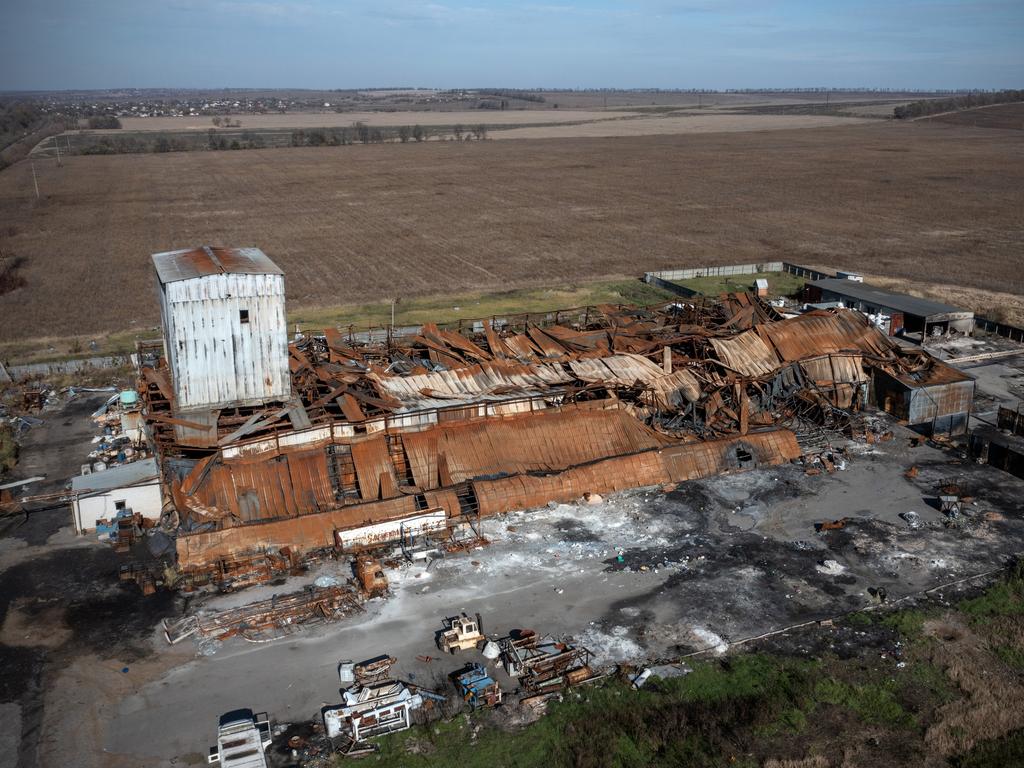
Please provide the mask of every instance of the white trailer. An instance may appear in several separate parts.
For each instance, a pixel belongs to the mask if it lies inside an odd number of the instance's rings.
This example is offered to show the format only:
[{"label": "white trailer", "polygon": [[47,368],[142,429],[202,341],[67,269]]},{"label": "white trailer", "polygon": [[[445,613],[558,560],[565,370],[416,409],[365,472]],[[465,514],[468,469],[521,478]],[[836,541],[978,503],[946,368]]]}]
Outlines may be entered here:
[{"label": "white trailer", "polygon": [[342,692],[346,704],[325,709],[323,715],[326,733],[329,738],[348,736],[354,742],[373,737],[408,729],[411,724],[411,711],[422,706],[423,700],[419,694],[413,694],[402,682],[388,681]]},{"label": "white trailer", "polygon": [[223,768],[268,768],[266,750],[272,742],[269,716],[265,713],[254,715],[250,709],[240,709],[227,714],[221,717],[218,732],[217,746],[209,748],[208,764],[218,764]]}]

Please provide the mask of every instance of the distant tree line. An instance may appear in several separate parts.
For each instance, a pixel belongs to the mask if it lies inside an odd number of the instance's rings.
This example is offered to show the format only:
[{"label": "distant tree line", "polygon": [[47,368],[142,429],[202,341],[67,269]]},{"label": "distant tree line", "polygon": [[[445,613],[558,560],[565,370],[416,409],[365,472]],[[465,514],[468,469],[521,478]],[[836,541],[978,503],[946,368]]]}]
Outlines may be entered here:
[{"label": "distant tree line", "polygon": [[[356,122],[350,127],[296,130],[291,133],[290,146],[335,146],[359,144],[378,144],[396,141],[401,143],[426,141],[432,137],[431,130],[420,125],[409,126],[383,127],[370,126],[361,122]],[[453,127],[451,136],[454,140],[463,141],[472,139],[483,140],[487,138],[488,130],[485,125],[478,125],[468,129],[459,124]],[[442,140],[446,139],[446,135],[437,135]]]},{"label": "distant tree line", "polygon": [[13,143],[41,125],[46,117],[37,104],[29,102],[13,101],[11,102],[0,102],[0,149]]},{"label": "distant tree line", "polygon": [[[289,133],[246,131],[240,134],[225,134],[213,128],[208,129],[206,135],[194,133],[129,133],[122,135],[105,135],[98,137],[83,133],[75,139],[74,153],[88,155],[157,153],[209,150],[213,151],[258,149],[287,146],[297,147],[340,146],[359,144],[381,144],[389,142],[424,142],[432,137],[431,131],[421,125],[386,127],[377,127],[358,122],[349,127],[293,130]],[[449,133],[437,134],[437,139],[458,141],[485,140],[488,136],[488,128],[484,124],[467,128],[456,124]]]},{"label": "distant tree line", "polygon": [[528,91],[513,89],[487,88],[485,89],[478,89],[477,93],[483,96],[491,96],[500,98],[513,99],[537,103],[542,103],[546,101],[545,96]]},{"label": "distant tree line", "polygon": [[0,170],[26,157],[34,145],[50,136],[61,133],[65,129],[64,116],[47,110],[35,101],[20,100],[0,100]]},{"label": "distant tree line", "polygon": [[84,155],[134,154],[151,151],[157,140],[151,142],[143,141],[136,137],[131,136],[121,137],[112,137],[104,136],[96,140],[76,148],[77,152]]},{"label": "distant tree line", "polygon": [[[266,143],[263,137],[258,133],[253,133],[249,131],[244,132],[240,138],[233,138],[229,141],[227,137],[218,135],[214,129],[208,130],[208,141],[207,148],[211,150],[230,150],[253,149],[261,149],[266,147]],[[160,151],[162,150],[156,149],[153,151]]]},{"label": "distant tree line", "polygon": [[894,118],[899,119],[908,119],[941,113],[959,111],[983,106],[1024,101],[1024,90],[1004,90],[987,92],[974,92],[962,95],[939,99],[920,100],[904,105],[894,107]]}]

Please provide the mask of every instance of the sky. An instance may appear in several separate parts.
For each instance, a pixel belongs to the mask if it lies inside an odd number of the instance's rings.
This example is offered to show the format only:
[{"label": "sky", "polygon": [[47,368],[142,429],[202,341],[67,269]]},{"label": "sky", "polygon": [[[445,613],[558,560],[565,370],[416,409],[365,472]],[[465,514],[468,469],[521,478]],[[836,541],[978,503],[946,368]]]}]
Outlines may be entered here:
[{"label": "sky", "polygon": [[1024,0],[784,0],[552,0],[548,3],[525,0],[438,0],[431,2],[397,0],[0,0],[0,91],[166,87],[357,88],[381,87],[640,88],[708,88],[865,87],[931,89],[1024,87]]}]

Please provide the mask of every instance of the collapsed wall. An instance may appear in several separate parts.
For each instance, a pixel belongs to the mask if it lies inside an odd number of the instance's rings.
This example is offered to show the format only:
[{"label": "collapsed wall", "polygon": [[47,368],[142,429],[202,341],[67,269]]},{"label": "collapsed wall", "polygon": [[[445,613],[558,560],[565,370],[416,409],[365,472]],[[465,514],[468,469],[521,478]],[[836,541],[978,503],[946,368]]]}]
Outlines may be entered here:
[{"label": "collapsed wall", "polygon": [[[794,434],[787,430],[774,430],[707,441],[675,443],[645,427],[624,411],[569,408],[543,413],[506,417],[496,421],[441,426],[397,436],[398,462],[413,456],[416,467],[404,479],[420,483],[399,486],[392,455],[383,445],[368,450],[362,447],[386,439],[378,436],[345,445],[357,459],[356,477],[369,478],[377,498],[321,512],[335,496],[328,461],[337,443],[237,461],[220,461],[214,469],[201,468],[208,480],[194,490],[195,508],[205,518],[229,523],[217,530],[177,536],[178,567],[186,570],[250,552],[286,547],[299,552],[339,545],[338,533],[391,522],[395,539],[401,523],[426,510],[441,510],[452,524],[464,516],[485,517],[509,511],[540,506],[550,501],[571,501],[584,495],[696,479],[734,470],[776,465],[801,456]],[[236,524],[240,500],[248,493],[264,500],[265,515]],[[305,473],[298,475],[288,459],[297,455]],[[380,537],[387,537],[387,526],[380,529]]]}]

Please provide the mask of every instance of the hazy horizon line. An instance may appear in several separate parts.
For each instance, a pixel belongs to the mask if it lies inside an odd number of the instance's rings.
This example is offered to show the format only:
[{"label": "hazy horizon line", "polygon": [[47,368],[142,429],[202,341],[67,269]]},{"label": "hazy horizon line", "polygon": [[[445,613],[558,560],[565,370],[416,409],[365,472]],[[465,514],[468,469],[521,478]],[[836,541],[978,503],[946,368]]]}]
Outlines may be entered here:
[{"label": "hazy horizon line", "polygon": [[210,86],[155,85],[151,86],[112,86],[81,88],[32,88],[0,89],[2,94],[35,93],[58,94],[62,93],[132,91],[138,92],[171,90],[184,91],[298,91],[321,92],[382,91],[433,91],[442,92],[502,90],[525,92],[597,92],[620,93],[654,92],[667,93],[740,93],[763,92],[870,92],[943,93],[1018,90],[1018,88],[1003,86],[981,86],[932,88],[908,86],[904,87],[890,86],[828,86],[806,85],[729,87],[725,88],[634,86],[628,87],[535,86],[531,87],[504,85],[443,87],[439,86],[385,85],[336,87],[286,86]]}]

